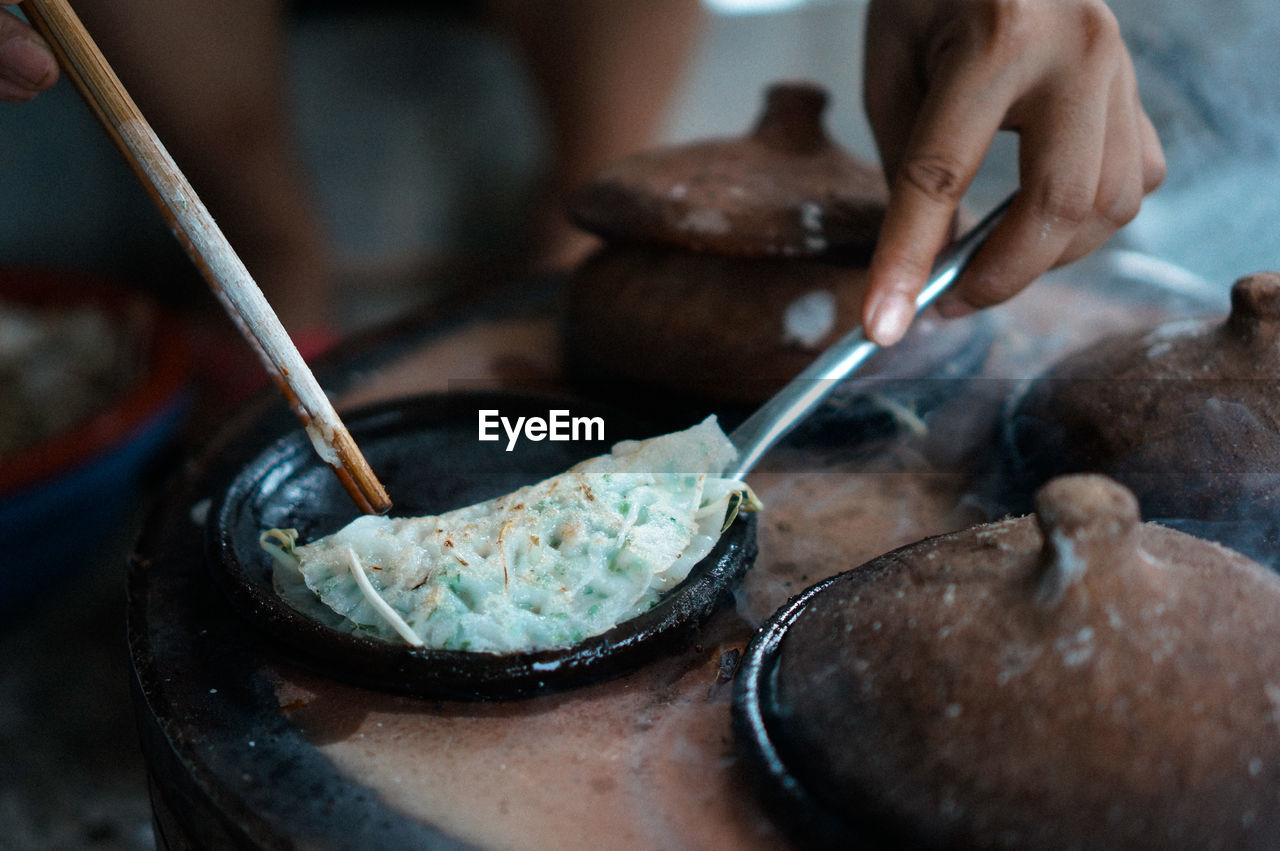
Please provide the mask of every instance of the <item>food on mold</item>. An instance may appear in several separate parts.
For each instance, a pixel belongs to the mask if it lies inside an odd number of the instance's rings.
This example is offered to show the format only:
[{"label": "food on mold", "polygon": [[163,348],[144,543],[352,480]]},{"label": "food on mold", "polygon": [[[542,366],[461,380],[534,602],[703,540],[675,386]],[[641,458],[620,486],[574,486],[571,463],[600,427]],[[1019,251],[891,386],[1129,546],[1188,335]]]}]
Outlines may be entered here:
[{"label": "food on mold", "polygon": [[721,476],[737,454],[713,417],[687,430],[645,440],[618,442],[610,453],[583,462],[565,472],[501,497],[436,516],[398,518],[363,516],[330,535],[300,546],[292,530],[267,530],[261,544],[274,556],[276,588],[292,605],[350,631],[412,646],[489,653],[515,653],[566,647],[603,632],[653,606],[664,593],[676,587],[711,549],[739,510],[755,510],[760,506],[747,484]]}]

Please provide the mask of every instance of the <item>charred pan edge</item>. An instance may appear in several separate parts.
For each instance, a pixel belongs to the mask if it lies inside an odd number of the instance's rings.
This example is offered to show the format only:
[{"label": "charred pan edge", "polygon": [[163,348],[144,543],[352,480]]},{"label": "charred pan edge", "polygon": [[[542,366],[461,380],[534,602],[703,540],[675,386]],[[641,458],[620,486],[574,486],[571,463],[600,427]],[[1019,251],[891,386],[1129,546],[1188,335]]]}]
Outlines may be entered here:
[{"label": "charred pan edge", "polygon": [[779,824],[807,847],[857,847],[869,849],[893,848],[911,844],[910,832],[892,824],[892,819],[877,818],[871,810],[836,813],[822,803],[820,797],[810,792],[788,766],[786,755],[770,730],[780,650],[788,630],[804,612],[814,598],[849,575],[847,571],[819,582],[789,600],[761,628],[746,649],[734,686],[732,715],[735,732],[747,755],[751,771],[764,805]]},{"label": "charred pan edge", "polygon": [[804,610],[813,596],[836,581],[837,576],[822,581],[789,600],[761,627],[746,649],[734,683],[732,714],[735,733],[747,752],[751,767],[769,812],[791,832],[825,844],[833,843],[844,833],[839,824],[814,800],[788,768],[769,731],[765,701],[772,699],[774,673],[777,665],[779,647],[789,627]]}]

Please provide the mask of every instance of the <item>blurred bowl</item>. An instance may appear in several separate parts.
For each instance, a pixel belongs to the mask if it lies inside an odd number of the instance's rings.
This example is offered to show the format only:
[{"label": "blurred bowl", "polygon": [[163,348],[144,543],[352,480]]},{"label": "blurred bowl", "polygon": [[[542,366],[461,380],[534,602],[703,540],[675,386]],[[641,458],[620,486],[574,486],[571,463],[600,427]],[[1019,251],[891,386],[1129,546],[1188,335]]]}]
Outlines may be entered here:
[{"label": "blurred bowl", "polygon": [[[98,311],[127,335],[132,375],[123,387],[77,422],[0,457],[0,613],[11,611],[42,588],[105,556],[108,545],[124,543],[125,526],[141,498],[139,489],[152,462],[173,440],[190,405],[188,346],[178,327],[153,300],[100,277],[76,271],[16,268],[0,270],[0,301],[39,309],[87,307]],[[15,403],[1,397],[0,405]]]}]

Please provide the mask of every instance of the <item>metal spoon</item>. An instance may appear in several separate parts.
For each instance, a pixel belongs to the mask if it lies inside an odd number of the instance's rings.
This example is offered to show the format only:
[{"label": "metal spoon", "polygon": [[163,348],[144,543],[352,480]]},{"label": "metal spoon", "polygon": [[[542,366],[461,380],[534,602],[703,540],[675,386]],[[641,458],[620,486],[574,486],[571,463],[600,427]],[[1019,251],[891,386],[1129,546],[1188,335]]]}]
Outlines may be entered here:
[{"label": "metal spoon", "polygon": [[[845,379],[857,371],[880,347],[865,336],[860,326],[853,329],[825,351],[734,430],[729,437],[739,454],[735,463],[724,475],[729,478],[740,479],[750,472],[763,455],[794,428]],[[1013,199],[1012,195],[995,207],[974,227],[940,254],[924,287],[915,300],[915,312],[917,316],[953,284],[973,256],[994,229]]]}]

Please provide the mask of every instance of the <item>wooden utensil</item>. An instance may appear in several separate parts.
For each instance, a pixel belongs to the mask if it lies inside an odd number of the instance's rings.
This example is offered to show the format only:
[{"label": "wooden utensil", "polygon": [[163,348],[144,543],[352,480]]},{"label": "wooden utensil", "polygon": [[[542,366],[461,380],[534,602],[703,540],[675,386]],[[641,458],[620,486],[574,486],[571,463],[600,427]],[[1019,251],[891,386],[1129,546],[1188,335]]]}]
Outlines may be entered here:
[{"label": "wooden utensil", "polygon": [[252,277],[66,0],[26,0],[22,7],[28,19],[51,46],[63,70],[111,138],[170,225],[172,231],[246,340],[250,343],[300,419],[317,453],[333,469],[358,507],[366,513],[383,513],[391,507],[389,497]]}]

